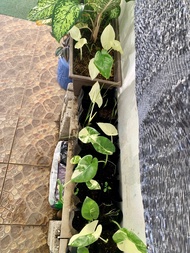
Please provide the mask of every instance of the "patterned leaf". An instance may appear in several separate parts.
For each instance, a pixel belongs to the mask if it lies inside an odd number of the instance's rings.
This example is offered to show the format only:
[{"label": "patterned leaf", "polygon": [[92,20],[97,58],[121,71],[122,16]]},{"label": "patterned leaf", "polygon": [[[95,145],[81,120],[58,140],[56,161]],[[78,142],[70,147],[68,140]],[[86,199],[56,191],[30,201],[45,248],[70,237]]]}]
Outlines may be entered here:
[{"label": "patterned leaf", "polygon": [[80,3],[80,1],[76,0],[71,1],[67,0],[58,0],[58,1],[55,6],[53,13],[52,22],[52,34],[58,42],[59,42],[62,37],[66,34],[68,33],[68,32],[71,28],[76,22],[79,17],[82,10],[83,10],[83,6]]},{"label": "patterned leaf", "polygon": [[43,20],[45,20],[51,18],[53,14],[53,10],[57,1],[58,0],[39,0],[37,6],[36,6],[30,11],[28,15],[28,19],[32,21]]},{"label": "patterned leaf", "polygon": [[103,11],[104,12],[111,12],[109,11],[119,6],[121,1],[122,0],[97,0],[99,1],[93,0],[87,0],[86,2],[90,4],[94,10],[95,12],[99,13]]}]

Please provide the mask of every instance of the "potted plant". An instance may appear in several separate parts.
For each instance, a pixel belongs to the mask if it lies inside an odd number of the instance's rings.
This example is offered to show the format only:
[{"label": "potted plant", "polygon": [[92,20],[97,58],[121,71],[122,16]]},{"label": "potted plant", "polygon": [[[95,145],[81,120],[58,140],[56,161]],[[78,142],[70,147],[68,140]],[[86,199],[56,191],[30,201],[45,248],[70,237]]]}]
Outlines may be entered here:
[{"label": "potted plant", "polygon": [[[111,21],[111,20],[115,20],[116,28],[116,39],[118,39],[118,26],[116,20],[120,13],[120,4],[121,0],[86,0],[82,1],[78,0],[39,0],[37,6],[33,8],[30,12],[28,16],[29,19],[37,22],[37,24],[47,24],[51,25],[52,29],[52,34],[58,42],[62,39],[64,35],[68,34],[71,28],[75,25],[81,29],[85,28],[85,32],[88,38],[88,51],[86,55],[94,56],[93,48],[97,51],[99,40],[100,34],[103,30]],[[91,85],[94,83],[91,79],[87,73],[84,79],[81,73],[85,66],[88,66],[89,60],[84,59],[82,64],[82,69],[79,70],[79,74],[74,72],[73,62],[78,66],[80,61],[76,61],[76,56],[73,56],[73,41],[71,38],[70,43],[70,64],[69,75],[73,82],[75,95],[79,95],[81,85]],[[121,86],[121,74],[120,57],[120,53],[115,52],[114,61],[114,69],[112,75],[112,80],[108,80],[104,78],[102,81],[100,77],[94,81],[99,81],[99,83],[104,83],[107,87],[114,86]]]}]

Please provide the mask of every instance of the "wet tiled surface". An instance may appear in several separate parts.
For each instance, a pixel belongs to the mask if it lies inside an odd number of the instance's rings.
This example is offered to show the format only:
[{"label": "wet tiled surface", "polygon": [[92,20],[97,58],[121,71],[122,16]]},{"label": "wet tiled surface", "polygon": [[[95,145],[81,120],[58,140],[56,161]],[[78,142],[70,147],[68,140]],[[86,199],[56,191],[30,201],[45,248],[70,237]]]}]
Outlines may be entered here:
[{"label": "wet tiled surface", "polygon": [[59,86],[56,81],[56,76],[57,60],[54,53],[58,45],[56,41],[51,37],[49,27],[42,26],[38,27],[35,23],[6,16],[0,15],[1,22],[0,23],[1,36],[0,43],[0,248],[2,253],[44,253],[49,252],[47,244],[48,222],[55,217],[55,211],[50,207],[48,202],[49,180],[51,165],[54,149],[58,140],[59,122],[61,110],[65,93]]}]

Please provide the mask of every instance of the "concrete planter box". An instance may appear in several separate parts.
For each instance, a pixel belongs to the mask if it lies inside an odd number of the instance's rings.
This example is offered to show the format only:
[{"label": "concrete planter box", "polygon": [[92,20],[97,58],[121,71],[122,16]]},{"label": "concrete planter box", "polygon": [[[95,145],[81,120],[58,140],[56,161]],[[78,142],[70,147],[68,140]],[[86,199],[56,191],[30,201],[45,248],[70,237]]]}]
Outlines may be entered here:
[{"label": "concrete planter box", "polygon": [[[69,183],[64,189],[64,203],[62,211],[62,221],[50,221],[49,226],[48,244],[51,252],[56,253],[67,253],[67,248],[68,242],[72,235],[76,233],[72,226],[72,220],[74,213],[75,205],[74,186],[76,186],[72,183]],[[73,170],[73,166],[70,162],[70,160],[73,156],[76,143],[77,139],[73,136],[77,136],[78,130],[78,121],[77,114],[78,106],[76,97],[74,96],[72,83],[69,83],[63,106],[61,118],[60,123],[60,128],[59,139],[68,141],[67,161],[66,172],[65,183],[70,181]]]}]

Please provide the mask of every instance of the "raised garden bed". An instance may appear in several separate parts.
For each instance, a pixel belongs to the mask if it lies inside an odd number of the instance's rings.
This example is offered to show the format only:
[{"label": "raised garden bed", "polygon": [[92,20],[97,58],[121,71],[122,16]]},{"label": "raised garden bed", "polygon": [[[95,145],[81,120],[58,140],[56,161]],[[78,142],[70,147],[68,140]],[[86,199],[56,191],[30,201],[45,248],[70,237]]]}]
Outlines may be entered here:
[{"label": "raised garden bed", "polygon": [[[118,170],[119,148],[114,148],[114,150],[110,151],[110,143],[108,142],[106,147],[107,151],[99,152],[95,147],[93,141],[85,144],[83,130],[91,131],[96,125],[99,117],[106,123],[111,122],[117,126],[117,112],[110,114],[109,112],[106,120],[105,115],[109,110],[110,104],[113,113],[113,105],[109,100],[114,100],[114,90],[107,91],[101,90],[103,97],[102,105],[99,111],[94,103],[93,112],[100,111],[94,115],[88,112],[88,118],[85,124],[83,118],[76,119],[77,112],[75,105],[70,118],[70,123],[74,119],[75,124],[71,123],[70,127],[67,163],[66,174],[66,183],[64,187],[64,200],[62,216],[59,253],[69,252],[107,252],[111,253],[124,251],[126,243],[133,246],[141,252],[146,252],[146,247],[134,233],[123,228],[119,225],[122,219],[122,212],[119,204],[121,200],[119,189],[119,172]],[[109,137],[113,145],[117,147],[118,137],[115,133],[109,134],[104,132],[100,124],[97,128],[99,132],[98,136],[105,138]],[[89,88],[85,87],[78,101],[83,108],[80,111],[89,106]],[[94,171],[94,162],[99,164],[93,177],[90,171]],[[91,232],[83,234],[84,227],[90,226]],[[90,155],[90,163],[93,162],[86,171],[86,164],[89,160]],[[78,135],[77,133],[78,119],[80,124]],[[81,162],[84,168],[81,171]],[[73,154],[78,156],[73,159]],[[89,138],[93,137],[91,132]],[[77,152],[75,146],[79,147]],[[108,151],[109,155],[104,155]],[[121,240],[121,234],[124,236]],[[96,181],[99,185],[97,188]],[[118,241],[118,237],[122,242]],[[75,104],[77,102],[75,97]]]}]

